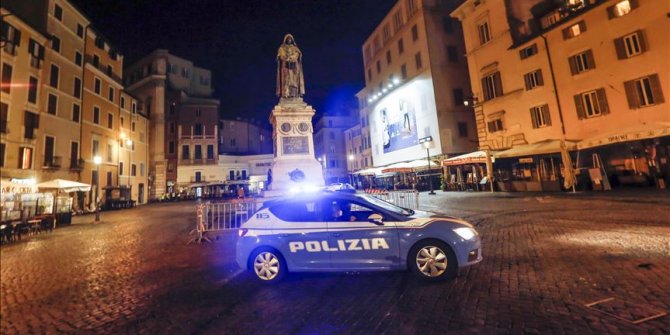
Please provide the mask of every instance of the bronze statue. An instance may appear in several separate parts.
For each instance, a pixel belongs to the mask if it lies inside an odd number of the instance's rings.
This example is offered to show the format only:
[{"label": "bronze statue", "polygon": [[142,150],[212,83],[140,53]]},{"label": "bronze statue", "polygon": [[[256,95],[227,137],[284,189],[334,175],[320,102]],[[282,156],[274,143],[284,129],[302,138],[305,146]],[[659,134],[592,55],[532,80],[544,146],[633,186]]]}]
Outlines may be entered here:
[{"label": "bronze statue", "polygon": [[301,98],[305,92],[302,68],[302,54],[294,40],[292,34],[286,34],[284,38],[283,43],[279,48],[277,56],[277,86],[276,95],[281,98]]}]

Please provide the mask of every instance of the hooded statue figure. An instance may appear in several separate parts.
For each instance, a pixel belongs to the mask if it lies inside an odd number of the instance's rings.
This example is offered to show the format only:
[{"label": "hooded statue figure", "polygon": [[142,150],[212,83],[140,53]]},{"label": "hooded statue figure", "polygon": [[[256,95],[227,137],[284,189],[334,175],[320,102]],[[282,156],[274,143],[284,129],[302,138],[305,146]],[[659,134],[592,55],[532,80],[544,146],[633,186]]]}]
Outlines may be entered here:
[{"label": "hooded statue figure", "polygon": [[302,68],[302,54],[291,34],[286,34],[284,38],[283,43],[279,48],[277,56],[277,84],[276,95],[281,98],[301,98],[305,92]]}]

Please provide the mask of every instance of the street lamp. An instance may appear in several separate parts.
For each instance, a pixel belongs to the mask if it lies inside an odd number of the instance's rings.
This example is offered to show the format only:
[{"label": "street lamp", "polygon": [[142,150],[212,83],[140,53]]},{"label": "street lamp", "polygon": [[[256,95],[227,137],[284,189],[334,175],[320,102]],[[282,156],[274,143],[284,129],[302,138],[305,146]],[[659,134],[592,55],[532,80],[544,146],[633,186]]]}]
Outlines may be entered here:
[{"label": "street lamp", "polygon": [[[128,153],[129,157],[128,164],[128,185],[129,189],[131,185],[130,179],[132,175],[132,171],[131,166],[132,168],[131,159],[133,141],[129,138],[127,138],[126,141],[126,146]],[[132,198],[132,194],[129,194],[129,197]]]},{"label": "street lamp", "polygon": [[419,139],[419,143],[422,144],[427,151],[428,172],[427,175],[428,181],[430,188],[430,192],[427,194],[431,195],[435,195],[435,193],[433,189],[432,181],[430,175],[431,164],[430,159],[429,149],[433,141],[432,136],[429,136]]},{"label": "street lamp", "polygon": [[96,185],[95,200],[95,221],[96,223],[100,222],[99,203],[99,191],[100,165],[102,161],[102,157],[98,156],[94,156],[94,162],[96,166],[96,177],[95,181]]}]

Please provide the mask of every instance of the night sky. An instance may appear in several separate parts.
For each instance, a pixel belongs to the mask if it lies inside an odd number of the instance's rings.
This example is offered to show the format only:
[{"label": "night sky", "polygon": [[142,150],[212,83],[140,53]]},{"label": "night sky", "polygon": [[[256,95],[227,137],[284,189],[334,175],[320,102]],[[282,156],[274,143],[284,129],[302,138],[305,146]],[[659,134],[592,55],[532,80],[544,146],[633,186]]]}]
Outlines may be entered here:
[{"label": "night sky", "polygon": [[125,55],[125,67],[157,48],[166,49],[176,55],[193,61],[196,65],[213,71],[215,96],[221,100],[221,114],[225,117],[254,117],[265,120],[278,100],[275,96],[276,54],[285,34],[292,33],[302,51],[306,90],[305,101],[315,107],[318,114],[335,112],[344,99],[350,98],[364,86],[361,45],[397,0],[295,0],[291,1],[231,0],[71,0],[92,20],[94,25]]}]

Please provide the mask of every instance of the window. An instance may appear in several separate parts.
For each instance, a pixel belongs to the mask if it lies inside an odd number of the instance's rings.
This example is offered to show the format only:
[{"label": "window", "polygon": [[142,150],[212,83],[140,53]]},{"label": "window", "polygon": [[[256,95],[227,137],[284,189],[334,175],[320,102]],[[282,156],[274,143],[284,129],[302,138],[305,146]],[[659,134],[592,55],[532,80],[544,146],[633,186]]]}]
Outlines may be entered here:
[{"label": "window", "polygon": [[416,5],[415,0],[407,0],[407,10],[409,15],[407,16],[411,16],[414,12],[415,13],[417,9]]},{"label": "window", "polygon": [[212,145],[207,145],[207,159],[211,160],[214,159],[214,146]]},{"label": "window", "polygon": [[609,19],[613,19],[629,14],[631,11],[639,6],[638,0],[624,0],[620,1],[614,5],[607,8],[608,15]]},{"label": "window", "polygon": [[401,77],[402,79],[406,79],[407,77],[407,69],[405,64],[401,65]]},{"label": "window", "polygon": [[93,57],[93,61],[92,62],[95,67],[99,67],[100,63],[100,57],[98,55],[94,55]]},{"label": "window", "polygon": [[387,65],[390,65],[392,61],[391,53],[389,49],[386,53],[386,57]]},{"label": "window", "polygon": [[533,71],[524,75],[524,79],[526,90],[530,90],[538,86],[543,86],[543,81],[542,72],[540,69]]},{"label": "window", "polygon": [[93,139],[92,142],[92,156],[94,157],[99,155],[100,149],[99,142],[97,139]]},{"label": "window", "polygon": [[58,101],[58,97],[56,95],[52,94],[48,94],[47,108],[47,112],[50,114],[55,115],[57,114]]},{"label": "window", "polygon": [[525,59],[534,55],[537,54],[538,51],[537,46],[536,44],[532,44],[532,45],[521,50],[520,51],[520,57],[521,59]]},{"label": "window", "polygon": [[5,143],[0,143],[0,167],[4,167],[4,163],[5,149]]},{"label": "window", "polygon": [[269,208],[270,211],[281,220],[285,222],[319,222],[324,220],[321,214],[321,204],[319,204],[315,201],[307,202],[297,202],[284,203],[278,206],[274,206]]},{"label": "window", "polygon": [[412,39],[415,43],[417,41],[419,37],[418,34],[418,29],[416,25],[414,25],[411,29]]},{"label": "window", "polygon": [[107,186],[111,186],[112,184],[112,172],[110,171],[109,170],[106,174],[106,184]]},{"label": "window", "polygon": [[459,88],[455,88],[457,89],[453,89],[453,92],[454,106],[459,106],[463,105],[464,99],[463,89]]},{"label": "window", "polygon": [[52,49],[56,52],[60,53],[61,47],[60,49],[61,43],[61,42],[59,38],[55,36],[51,36],[51,41]]},{"label": "window", "polygon": [[500,73],[499,71],[496,72],[483,78],[482,79],[482,86],[484,93],[484,100],[490,100],[503,95],[502,85]]},{"label": "window", "polygon": [[565,40],[570,39],[580,35],[584,32],[586,31],[586,26],[584,21],[581,21],[577,23],[570,26],[562,30],[563,38]]},{"label": "window", "polygon": [[202,146],[200,145],[195,145],[194,152],[194,159],[199,160],[203,159],[202,158]]},{"label": "window", "polygon": [[2,38],[4,47],[3,50],[11,55],[15,55],[16,46],[20,46],[21,36],[21,31],[3,21],[2,24]]},{"label": "window", "polygon": [[34,104],[37,102],[37,98],[38,80],[37,78],[30,76],[29,81],[28,102]]},{"label": "window", "polygon": [[453,33],[454,27],[454,23],[452,18],[448,17],[443,17],[442,20],[442,24],[444,32],[449,34]]},{"label": "window", "polygon": [[595,69],[595,63],[592,51],[588,50],[581,53],[573,56],[569,58],[569,62],[572,75],[574,75],[588,71],[588,70]]},{"label": "window", "polygon": [[100,108],[96,106],[94,106],[93,109],[93,122],[96,124],[100,124]]},{"label": "window", "polygon": [[590,118],[602,115],[608,114],[609,110],[604,88],[600,88],[595,90],[575,95],[574,97],[578,118],[581,119]]},{"label": "window", "polygon": [[8,113],[9,105],[5,103],[0,103],[0,133],[4,134],[8,132]]},{"label": "window", "polygon": [[641,54],[647,50],[647,46],[645,37],[643,31],[639,30],[635,32],[614,40],[615,47],[617,54],[617,59],[624,59],[632,57]]},{"label": "window", "polygon": [[84,36],[84,29],[82,25],[81,24],[77,24],[76,33],[78,37],[83,38]]},{"label": "window", "polygon": [[119,175],[123,175],[124,165],[124,163],[123,162],[119,162]]},{"label": "window", "polygon": [[137,106],[135,102],[132,103],[132,107],[131,109],[133,114],[135,114],[137,110]]},{"label": "window", "polygon": [[182,68],[182,77],[187,78],[188,78],[190,74],[189,73],[188,69],[186,68]]},{"label": "window", "polygon": [[101,94],[101,80],[99,78],[95,78],[94,81],[94,92],[97,94]]},{"label": "window", "polygon": [[169,132],[170,134],[174,134],[176,130],[176,127],[174,122],[170,122],[169,125]]},{"label": "window", "polygon": [[30,40],[29,38],[29,44],[28,49],[30,56],[30,65],[35,68],[40,68],[41,66],[41,62],[44,58],[44,47],[31,38]]},{"label": "window", "polygon": [[371,81],[372,79],[372,74],[371,69],[367,68],[369,69],[367,69],[368,81]]},{"label": "window", "polygon": [[61,7],[57,4],[55,4],[54,11],[54,16],[57,20],[62,21],[63,19],[63,11]]},{"label": "window", "polygon": [[140,163],[140,176],[144,176],[145,174],[145,165],[144,163]]},{"label": "window", "polygon": [[106,72],[107,75],[111,77],[113,74],[113,67],[111,65],[107,65]]},{"label": "window", "polygon": [[27,111],[25,111],[24,118],[24,138],[29,139],[34,139],[35,137],[35,133],[34,129],[39,127],[39,116],[38,114]]},{"label": "window", "polygon": [[108,113],[107,126],[109,129],[113,129],[113,115],[112,113]]},{"label": "window", "polygon": [[394,27],[396,31],[399,31],[403,24],[403,18],[402,11],[403,10],[399,9],[393,14]]},{"label": "window", "polygon": [[492,120],[487,123],[487,127],[490,134],[491,133],[502,131],[504,130],[502,120],[501,118],[497,118]]},{"label": "window", "polygon": [[654,74],[646,77],[624,82],[624,86],[629,106],[632,109],[654,105],[664,102],[664,97],[662,91],[658,74]]},{"label": "window", "polygon": [[170,154],[174,154],[175,152],[175,142],[173,141],[169,141],[168,144],[168,153]]},{"label": "window", "polygon": [[540,128],[544,127],[551,126],[551,120],[549,112],[548,105],[545,104],[541,106],[537,106],[530,108],[531,119],[533,128]]},{"label": "window", "polygon": [[391,32],[389,24],[388,23],[384,25],[383,30],[383,42],[386,43],[391,36]]},{"label": "window", "polygon": [[232,138],[234,139],[230,139],[230,145],[232,146],[236,146],[236,139]]},{"label": "window", "polygon": [[485,21],[477,25],[478,32],[479,36],[480,45],[481,45],[485,44],[491,40],[491,39],[488,22],[486,21]]},{"label": "window", "polygon": [[203,125],[201,124],[195,124],[194,127],[194,135],[201,136],[203,135]]},{"label": "window", "polygon": [[113,87],[109,87],[108,97],[109,101],[114,101],[114,89]]},{"label": "window", "polygon": [[468,130],[467,123],[465,122],[458,122],[458,131],[459,137],[463,138],[467,138],[468,136]]},{"label": "window", "polygon": [[29,147],[20,147],[19,150],[19,157],[20,157],[18,169],[31,169],[32,167],[32,153],[33,149]]},{"label": "window", "polygon": [[404,39],[400,38],[397,43],[398,49],[398,53],[401,54],[404,52],[404,45],[403,40]]},{"label": "window", "polygon": [[415,54],[415,63],[417,70],[422,68],[422,64],[421,53],[419,52]]},{"label": "window", "polygon": [[79,98],[81,98],[81,79],[76,77],[74,79],[74,91],[73,93],[74,97]]},{"label": "window", "polygon": [[75,51],[75,61],[76,65],[81,66],[83,58],[81,53],[77,51]]},{"label": "window", "polygon": [[190,155],[189,146],[187,145],[183,145],[182,148],[182,159],[190,159]]},{"label": "window", "polygon": [[50,86],[56,88],[58,88],[59,78],[59,69],[56,65],[52,64],[51,66],[50,77]]},{"label": "window", "polygon": [[378,75],[381,71],[381,67],[379,59],[376,63],[376,68]]},{"label": "window", "polygon": [[452,63],[454,63],[458,62],[458,52],[456,47],[454,46],[447,46],[447,51],[448,61]]},{"label": "window", "polygon": [[2,65],[2,83],[1,87],[2,91],[9,94],[10,93],[11,81],[13,67],[8,64],[4,63]]},{"label": "window", "polygon": [[79,147],[78,149],[79,143],[77,142],[71,142],[70,159],[70,168],[76,168],[80,167],[80,165],[78,161],[78,153]]},{"label": "window", "polygon": [[131,123],[131,131],[134,132],[135,132],[136,128],[136,124],[133,120]]},{"label": "window", "polygon": [[72,121],[77,122],[81,121],[80,120],[80,105],[76,104],[73,104],[72,111]]},{"label": "window", "polygon": [[106,161],[108,162],[112,162],[113,160],[113,145],[109,143],[107,145],[107,154]]},{"label": "window", "polygon": [[136,164],[131,164],[131,176],[136,176]]},{"label": "window", "polygon": [[198,117],[202,116],[202,112],[200,108],[198,108],[195,110],[195,114],[197,118]]}]

